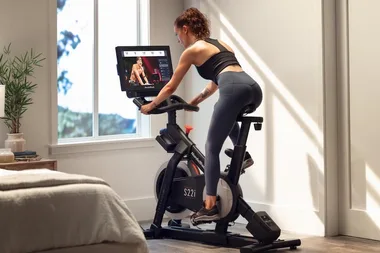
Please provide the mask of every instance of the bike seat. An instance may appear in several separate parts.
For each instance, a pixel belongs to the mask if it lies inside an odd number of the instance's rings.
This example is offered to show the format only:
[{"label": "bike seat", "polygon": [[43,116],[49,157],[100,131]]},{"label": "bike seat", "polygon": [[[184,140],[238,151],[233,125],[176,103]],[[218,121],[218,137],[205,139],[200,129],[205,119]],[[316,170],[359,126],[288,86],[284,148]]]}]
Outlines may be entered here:
[{"label": "bike seat", "polygon": [[254,104],[250,104],[246,106],[240,111],[240,112],[237,118],[237,122],[238,121],[244,122],[243,121],[247,122],[256,123],[255,125],[255,129],[260,130],[261,128],[261,124],[263,121],[263,117],[253,117],[245,116],[245,114],[248,114],[253,112],[257,109],[256,108]]},{"label": "bike seat", "polygon": [[253,112],[254,110],[255,112],[255,108],[254,104],[250,104],[246,106],[241,110],[241,112],[239,114],[240,117],[244,116],[244,114],[248,114]]}]

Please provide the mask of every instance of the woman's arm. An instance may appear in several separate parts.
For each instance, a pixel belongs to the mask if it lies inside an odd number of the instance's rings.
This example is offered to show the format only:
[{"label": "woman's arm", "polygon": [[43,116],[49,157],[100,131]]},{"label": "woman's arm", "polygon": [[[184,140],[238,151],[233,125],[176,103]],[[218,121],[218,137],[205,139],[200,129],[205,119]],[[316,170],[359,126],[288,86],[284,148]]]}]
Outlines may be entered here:
[{"label": "woman's arm", "polygon": [[209,82],[202,92],[191,100],[190,103],[191,105],[195,105],[195,106],[202,102],[213,94],[214,94],[218,87],[214,82]]},{"label": "woman's arm", "polygon": [[148,79],[147,78],[145,73],[144,68],[142,68],[142,72],[144,80],[145,80],[145,84],[149,83]]},{"label": "woman's arm", "polygon": [[154,108],[165,100],[171,95],[175,92],[183,78],[191,66],[193,62],[193,53],[192,49],[189,48],[184,51],[179,60],[179,63],[171,79],[161,90],[155,99],[150,103],[141,107],[141,112],[145,114]]}]

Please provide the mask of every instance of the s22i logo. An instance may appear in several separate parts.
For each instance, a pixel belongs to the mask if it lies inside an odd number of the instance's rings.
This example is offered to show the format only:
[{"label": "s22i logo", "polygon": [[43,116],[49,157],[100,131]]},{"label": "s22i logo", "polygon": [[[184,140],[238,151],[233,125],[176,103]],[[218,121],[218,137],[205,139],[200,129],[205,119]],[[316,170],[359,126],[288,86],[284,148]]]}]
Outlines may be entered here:
[{"label": "s22i logo", "polygon": [[196,190],[194,189],[185,187],[184,190],[184,197],[186,197],[195,198],[196,196]]}]

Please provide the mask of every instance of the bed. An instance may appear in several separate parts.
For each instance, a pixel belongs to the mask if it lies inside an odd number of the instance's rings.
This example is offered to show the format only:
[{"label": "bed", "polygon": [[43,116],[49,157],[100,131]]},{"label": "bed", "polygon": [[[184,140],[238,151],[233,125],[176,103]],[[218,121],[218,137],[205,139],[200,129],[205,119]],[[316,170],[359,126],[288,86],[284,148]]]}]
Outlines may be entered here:
[{"label": "bed", "polygon": [[96,253],[100,252],[119,253],[123,252],[144,253],[148,252],[147,244],[141,228],[134,216],[119,195],[115,193],[109,185],[102,179],[83,175],[71,174],[43,169],[16,171],[0,169],[0,253],[7,253]]}]

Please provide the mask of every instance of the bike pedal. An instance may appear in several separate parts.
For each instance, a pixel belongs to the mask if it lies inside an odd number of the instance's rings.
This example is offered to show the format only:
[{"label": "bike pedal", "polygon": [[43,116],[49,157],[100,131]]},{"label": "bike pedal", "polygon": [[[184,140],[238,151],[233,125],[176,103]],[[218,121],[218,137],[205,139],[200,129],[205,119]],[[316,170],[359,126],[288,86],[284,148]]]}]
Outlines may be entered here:
[{"label": "bike pedal", "polygon": [[194,226],[198,226],[204,224],[210,224],[214,221],[196,221],[198,222],[191,220],[192,225]]},{"label": "bike pedal", "polygon": [[198,225],[206,224],[210,224],[213,222],[211,221],[201,221],[197,223],[199,224]]}]

